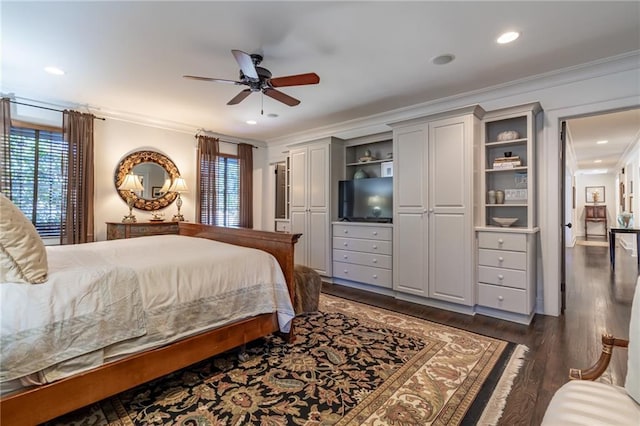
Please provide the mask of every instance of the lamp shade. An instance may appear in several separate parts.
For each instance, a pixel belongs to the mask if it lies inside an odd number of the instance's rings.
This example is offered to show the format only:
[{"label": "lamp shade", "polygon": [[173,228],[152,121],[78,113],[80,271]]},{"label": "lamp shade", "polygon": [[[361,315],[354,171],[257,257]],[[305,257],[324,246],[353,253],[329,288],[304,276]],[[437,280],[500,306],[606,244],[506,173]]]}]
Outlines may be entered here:
[{"label": "lamp shade", "polygon": [[126,175],[122,183],[118,188],[119,190],[123,190],[140,191],[144,189],[142,184],[140,181],[138,176],[132,173]]},{"label": "lamp shade", "polygon": [[166,178],[168,179],[165,179],[164,183],[159,192],[163,194],[168,192],[171,186],[171,178]]},{"label": "lamp shade", "polygon": [[188,192],[188,188],[185,181],[183,177],[177,177],[173,182],[170,187],[168,191],[173,192],[183,193]]}]

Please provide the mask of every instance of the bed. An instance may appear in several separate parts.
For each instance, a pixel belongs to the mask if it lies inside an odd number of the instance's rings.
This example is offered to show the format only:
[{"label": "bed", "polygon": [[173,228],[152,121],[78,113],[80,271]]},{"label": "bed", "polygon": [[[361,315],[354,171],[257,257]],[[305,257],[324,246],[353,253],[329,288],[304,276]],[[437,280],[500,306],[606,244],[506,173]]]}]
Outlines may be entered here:
[{"label": "bed", "polygon": [[[57,285],[63,289],[83,287],[83,305],[66,311],[74,310],[95,322],[80,324],[72,318],[65,318],[65,327],[39,328],[48,332],[36,337],[22,334],[9,345],[3,345],[2,381],[18,378],[52,382],[23,389],[2,397],[0,404],[0,424],[37,424],[84,406],[274,332],[284,333],[291,342],[293,338],[293,248],[300,235],[180,223],[178,235],[157,236],[60,247],[48,251],[50,263],[60,265],[50,270],[47,283],[21,287],[18,296],[10,292],[9,285],[3,285],[3,307],[20,306],[20,297],[32,298],[30,309],[38,312],[48,310],[58,321],[66,310],[55,305],[44,310],[31,291],[45,292],[46,284],[57,280],[66,283],[73,282],[65,274],[68,268],[81,270],[82,278],[75,284]],[[23,328],[36,329],[43,323],[42,315],[33,314],[21,319]],[[201,291],[197,283],[203,280],[228,283],[217,285],[223,290],[216,293],[205,285]],[[102,334],[82,330],[107,329],[110,325],[114,329],[109,340],[101,338]],[[54,347],[50,354],[23,350],[36,344],[44,348]],[[102,291],[106,284],[93,283],[96,274],[106,281],[109,292]],[[274,286],[267,289],[262,283],[274,281]],[[230,287],[234,282],[242,282],[240,288]],[[2,323],[3,333],[12,325]],[[185,263],[182,269],[176,268],[176,263]],[[179,284],[180,292],[172,292]],[[82,350],[77,349],[80,339]]]}]

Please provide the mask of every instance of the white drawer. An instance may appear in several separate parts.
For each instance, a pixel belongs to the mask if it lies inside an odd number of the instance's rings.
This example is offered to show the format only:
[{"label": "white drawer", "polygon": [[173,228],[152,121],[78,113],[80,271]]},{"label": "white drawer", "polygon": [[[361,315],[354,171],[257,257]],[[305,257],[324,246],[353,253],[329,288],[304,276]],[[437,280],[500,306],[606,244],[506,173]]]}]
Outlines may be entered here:
[{"label": "white drawer", "polygon": [[333,261],[333,273],[334,277],[345,279],[358,282],[365,283],[388,288],[392,288],[392,271],[389,269],[384,269]]},{"label": "white drawer", "polygon": [[334,249],[333,254],[333,260],[346,263],[358,264],[368,266],[388,269],[392,269],[392,256],[381,254],[375,254],[342,250]]},{"label": "white drawer", "polygon": [[333,248],[337,249],[370,253],[377,253],[381,254],[392,255],[392,245],[391,241],[383,241],[359,239],[355,239],[339,237],[333,237]]},{"label": "white drawer", "polygon": [[513,269],[526,270],[527,260],[526,252],[517,252],[496,250],[484,249],[479,249],[478,254],[478,263],[481,265]]},{"label": "white drawer", "polygon": [[528,305],[526,292],[522,290],[486,284],[478,283],[478,304],[482,306],[523,314],[530,314],[530,308]]},{"label": "white drawer", "polygon": [[359,226],[335,224],[333,228],[333,235],[337,237],[360,238],[376,240],[381,240],[392,241],[392,228],[388,227],[370,226]]},{"label": "white drawer", "polygon": [[515,288],[526,289],[526,275],[525,271],[490,267],[486,266],[478,266],[478,281],[482,283],[486,283]]},{"label": "white drawer", "polygon": [[290,232],[290,222],[276,221],[275,231],[280,232]]},{"label": "white drawer", "polygon": [[527,244],[526,243],[526,235],[524,234],[503,233],[497,232],[478,232],[478,240],[479,248],[483,248],[503,250],[526,251]]}]

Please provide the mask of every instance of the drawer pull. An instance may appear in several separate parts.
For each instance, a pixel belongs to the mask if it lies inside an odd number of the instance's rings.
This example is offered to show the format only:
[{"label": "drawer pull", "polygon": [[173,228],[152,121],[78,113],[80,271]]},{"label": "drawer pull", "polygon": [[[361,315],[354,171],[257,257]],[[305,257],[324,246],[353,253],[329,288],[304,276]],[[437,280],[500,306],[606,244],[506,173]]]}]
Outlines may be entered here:
[{"label": "drawer pull", "polygon": [[346,274],[348,274],[348,270],[345,269],[344,272]]},{"label": "drawer pull", "polygon": [[346,230],[345,228],[344,233],[347,234],[348,232],[347,228]]},{"label": "drawer pull", "polygon": [[500,244],[500,245],[504,243],[504,241],[501,237],[499,240],[498,238],[498,244]]},{"label": "drawer pull", "polygon": [[378,277],[375,273],[373,276],[374,279],[377,279]]},{"label": "drawer pull", "polygon": [[498,258],[499,262],[503,262],[504,260],[505,259],[501,256],[499,257]]},{"label": "drawer pull", "polygon": [[498,296],[498,300],[501,301],[505,300],[504,299],[503,296]]},{"label": "drawer pull", "polygon": [[377,231],[374,231],[373,234],[375,236],[379,235],[378,234]]},{"label": "drawer pull", "polygon": [[348,255],[343,255],[344,260],[345,259],[348,259]]},{"label": "drawer pull", "polygon": [[504,278],[505,277],[501,274],[499,274],[498,277],[499,280],[503,280]]},{"label": "drawer pull", "polygon": [[349,243],[345,242],[342,244],[346,247],[349,245],[347,244]]},{"label": "drawer pull", "polygon": [[373,245],[373,247],[371,247],[375,250],[379,248],[378,247],[377,245]]},{"label": "drawer pull", "polygon": [[372,263],[376,264],[377,263],[377,259],[373,259],[372,262]]}]

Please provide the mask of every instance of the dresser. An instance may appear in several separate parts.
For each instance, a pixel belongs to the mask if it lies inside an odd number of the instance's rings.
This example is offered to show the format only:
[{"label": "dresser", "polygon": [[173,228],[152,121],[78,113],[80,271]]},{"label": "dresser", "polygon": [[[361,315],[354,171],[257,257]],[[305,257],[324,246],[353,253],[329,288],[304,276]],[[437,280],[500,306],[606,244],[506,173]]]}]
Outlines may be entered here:
[{"label": "dresser", "polygon": [[529,323],[533,315],[533,310],[535,303],[535,279],[536,275],[535,266],[535,241],[536,233],[510,232],[488,232],[478,232],[478,268],[477,301],[479,306],[501,311],[505,314],[504,319],[525,323]]},{"label": "dresser", "polygon": [[106,222],[107,228],[107,240],[122,239],[156,235],[178,234],[179,231],[178,222],[146,222],[132,223],[110,222]]},{"label": "dresser", "polygon": [[333,277],[340,279],[392,289],[392,276],[392,224],[350,223],[339,222],[333,224]]}]

